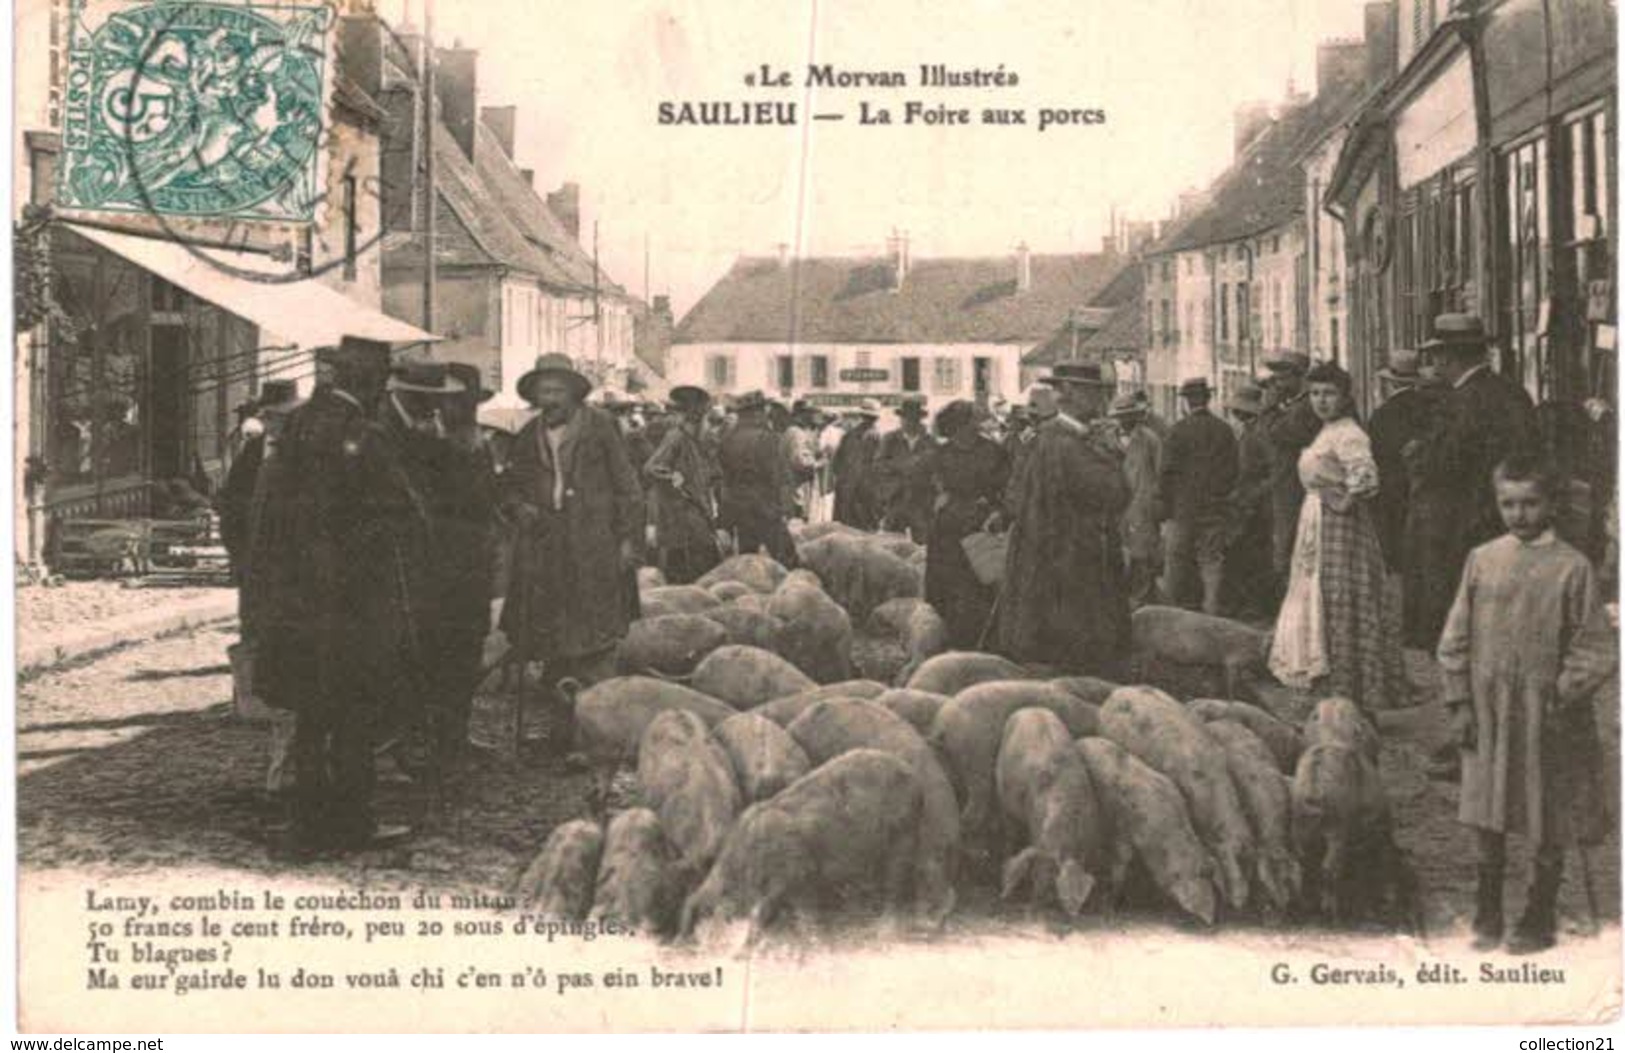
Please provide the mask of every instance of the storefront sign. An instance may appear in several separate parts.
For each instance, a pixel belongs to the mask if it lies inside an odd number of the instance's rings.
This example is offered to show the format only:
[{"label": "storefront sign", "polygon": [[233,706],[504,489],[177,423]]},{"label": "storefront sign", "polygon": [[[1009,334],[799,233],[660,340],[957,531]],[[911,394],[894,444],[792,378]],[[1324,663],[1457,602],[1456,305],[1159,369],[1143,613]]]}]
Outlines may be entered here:
[{"label": "storefront sign", "polygon": [[843,382],[882,382],[888,380],[889,372],[883,369],[865,368],[839,370],[838,377]]},{"label": "storefront sign", "polygon": [[862,394],[858,393],[814,393],[806,396],[806,401],[811,405],[825,407],[854,407],[868,401],[875,401],[887,406],[897,406],[902,400],[903,396],[899,393]]}]

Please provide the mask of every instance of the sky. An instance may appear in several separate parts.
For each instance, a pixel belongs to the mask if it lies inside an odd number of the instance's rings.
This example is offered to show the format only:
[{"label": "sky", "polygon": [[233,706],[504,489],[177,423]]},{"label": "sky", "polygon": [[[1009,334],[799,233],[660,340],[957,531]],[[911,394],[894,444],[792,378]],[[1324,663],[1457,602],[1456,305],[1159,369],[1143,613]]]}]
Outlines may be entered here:
[{"label": "sky", "polygon": [[[669,294],[679,318],[742,255],[773,256],[781,243],[799,255],[880,255],[893,228],[907,231],[914,257],[1010,254],[1022,242],[1036,252],[1096,252],[1113,208],[1138,220],[1166,217],[1181,188],[1206,185],[1230,160],[1233,109],[1245,100],[1281,100],[1290,80],[1312,92],[1316,41],[1361,35],[1364,0],[624,0],[608,3],[515,0],[437,0],[435,40],[478,48],[481,105],[518,105],[517,161],[535,170],[539,191],[573,180],[582,187],[583,241],[590,251],[595,220],[605,272],[637,296]],[[1042,107],[1103,109],[1106,123],[1090,127],[903,126],[902,107],[909,99],[971,109],[973,123],[984,106],[1027,109],[1032,123]],[[803,124],[792,127],[661,127],[656,116],[661,101],[797,102]],[[1022,83],[1009,89],[930,89],[917,86],[921,63],[1016,72]],[[850,70],[903,70],[907,88],[805,88],[809,62]],[[793,73],[793,89],[746,87],[744,77],[764,64]],[[384,0],[384,15],[421,21],[422,0]],[[859,125],[859,101],[894,111],[890,127]],[[809,109],[847,114],[842,122],[808,122]]]}]

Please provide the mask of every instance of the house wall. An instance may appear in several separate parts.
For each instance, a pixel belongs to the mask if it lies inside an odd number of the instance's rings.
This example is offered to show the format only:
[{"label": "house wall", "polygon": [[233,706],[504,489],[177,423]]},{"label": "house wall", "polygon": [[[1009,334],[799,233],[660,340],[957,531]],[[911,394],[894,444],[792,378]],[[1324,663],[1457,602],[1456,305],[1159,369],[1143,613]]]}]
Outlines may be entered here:
[{"label": "house wall", "polygon": [[[331,126],[331,147],[327,171],[327,188],[310,249],[313,270],[318,271],[322,282],[353,299],[376,309],[382,304],[382,211],[379,137],[375,129],[364,129],[345,121],[334,121]],[[353,234],[349,234],[353,209]],[[354,253],[348,252],[352,240]]]},{"label": "house wall", "polygon": [[1178,322],[1174,321],[1179,305],[1180,278],[1176,253],[1148,257],[1145,262],[1142,298],[1145,340],[1145,385],[1154,409],[1165,416],[1171,415],[1177,402],[1176,390],[1180,380],[1181,364],[1177,336]]},{"label": "house wall", "polygon": [[1305,349],[1313,358],[1333,360],[1346,367],[1349,363],[1348,293],[1345,288],[1346,250],[1343,224],[1325,208],[1324,192],[1345,140],[1346,134],[1340,130],[1331,134],[1304,159],[1306,232],[1308,334],[1309,346]]},{"label": "house wall", "polygon": [[[919,385],[917,390],[933,409],[955,399],[975,399],[974,380],[975,360],[987,359],[989,370],[986,395],[990,400],[1019,398],[1020,358],[1031,347],[1014,344],[878,344],[676,343],[669,351],[667,378],[672,385],[696,384],[719,396],[758,389],[772,397],[821,399],[833,402],[869,397],[892,402],[903,395],[903,360],[913,359],[919,362]],[[867,381],[841,379],[841,370],[868,369],[885,371],[885,378]],[[791,384],[780,384],[780,358],[790,358]],[[824,361],[825,376],[820,379],[816,360]]]},{"label": "house wall", "polygon": [[[494,270],[463,274],[443,272],[437,275],[435,331],[444,338],[435,344],[433,353],[436,359],[475,365],[482,370],[487,384],[500,389],[501,361],[499,353],[500,323],[499,292],[501,281]],[[384,289],[384,313],[421,326],[423,289],[421,273],[413,271],[391,272]]]}]

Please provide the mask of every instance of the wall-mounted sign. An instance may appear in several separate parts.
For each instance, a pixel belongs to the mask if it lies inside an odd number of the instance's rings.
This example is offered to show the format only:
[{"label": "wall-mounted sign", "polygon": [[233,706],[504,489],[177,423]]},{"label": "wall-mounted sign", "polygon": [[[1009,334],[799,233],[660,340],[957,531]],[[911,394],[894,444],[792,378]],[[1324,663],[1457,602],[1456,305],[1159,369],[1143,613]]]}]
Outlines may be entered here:
[{"label": "wall-mounted sign", "polygon": [[805,396],[807,402],[814,406],[829,407],[855,407],[867,401],[877,401],[883,405],[894,406],[900,403],[903,396],[898,393],[865,394],[853,393],[812,393]]},{"label": "wall-mounted sign", "polygon": [[839,370],[838,377],[843,382],[882,382],[888,380],[889,372],[883,369],[865,368]]}]

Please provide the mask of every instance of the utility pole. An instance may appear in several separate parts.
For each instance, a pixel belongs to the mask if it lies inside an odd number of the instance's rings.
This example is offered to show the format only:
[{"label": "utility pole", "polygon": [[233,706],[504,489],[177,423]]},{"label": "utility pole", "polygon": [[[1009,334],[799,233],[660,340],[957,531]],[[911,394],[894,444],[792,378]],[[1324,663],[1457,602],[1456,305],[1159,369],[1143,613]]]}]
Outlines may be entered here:
[{"label": "utility pole", "polygon": [[433,36],[434,0],[424,0],[424,30],[421,46],[419,83],[423,98],[423,126],[421,132],[423,146],[425,191],[424,210],[424,249],[423,328],[432,333],[435,326],[435,307],[437,296],[437,279],[435,259],[437,198],[435,153],[434,149],[435,105]]},{"label": "utility pole", "polygon": [[600,294],[599,235],[599,223],[595,218],[593,232],[593,310],[592,315],[594,324],[597,358],[601,363],[603,359],[604,344]]}]

